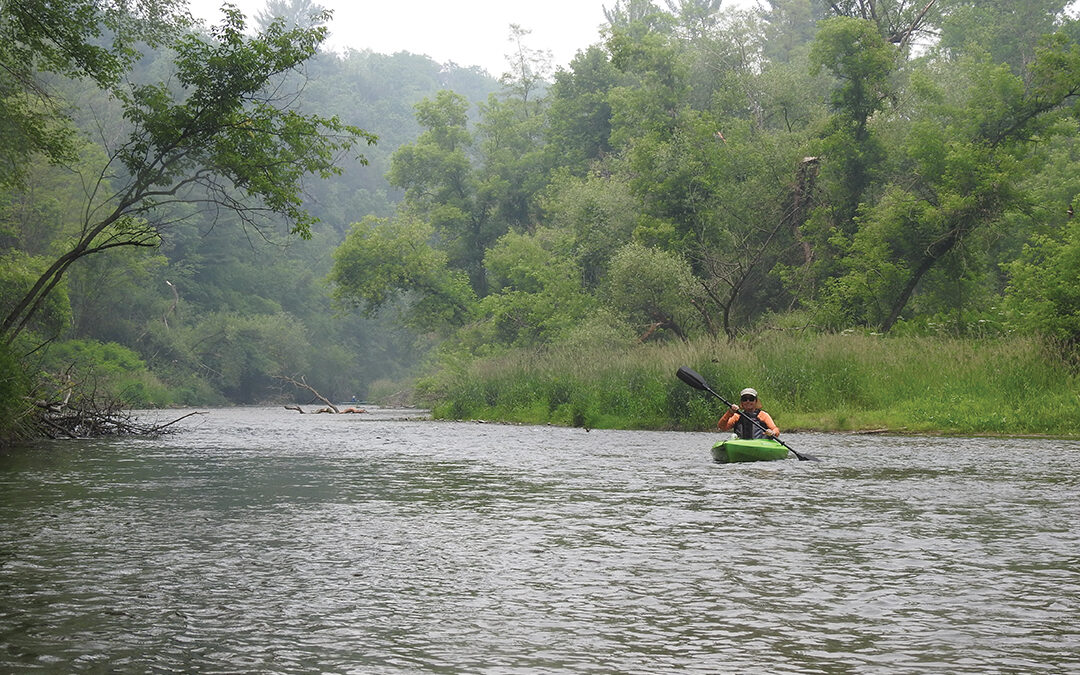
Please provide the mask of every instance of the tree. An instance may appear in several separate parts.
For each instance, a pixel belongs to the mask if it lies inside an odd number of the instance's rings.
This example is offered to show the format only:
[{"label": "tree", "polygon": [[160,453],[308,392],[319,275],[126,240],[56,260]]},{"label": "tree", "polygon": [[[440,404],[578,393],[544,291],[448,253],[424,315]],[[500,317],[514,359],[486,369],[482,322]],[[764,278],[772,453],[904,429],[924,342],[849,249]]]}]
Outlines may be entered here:
[{"label": "tree", "polygon": [[723,0],[664,0],[669,12],[677,18],[679,29],[687,39],[694,39],[708,34],[716,25],[717,19]]},{"label": "tree", "polygon": [[863,218],[864,224],[855,238],[847,264],[851,270],[836,283],[865,319],[888,331],[897,321],[927,274],[981,231],[994,225],[1010,210],[1028,208],[1029,198],[1021,188],[1021,178],[1037,143],[1076,126],[1057,126],[1080,95],[1080,46],[1059,33],[1045,38],[1027,76],[1014,75],[1008,65],[995,66],[981,61],[969,62],[966,86],[956,85],[947,93],[927,77],[919,85],[924,97],[924,115],[909,129],[904,153],[912,173],[897,178],[887,189],[886,198]]},{"label": "tree", "polygon": [[825,68],[839,81],[829,97],[834,113],[824,139],[824,175],[835,186],[833,223],[845,230],[851,231],[851,221],[864,194],[884,159],[885,150],[871,132],[869,125],[872,116],[883,108],[893,92],[891,80],[896,64],[896,50],[885,41],[872,23],[861,19],[835,18],[823,22],[810,54],[813,75]]},{"label": "tree", "polygon": [[545,229],[529,234],[510,232],[504,235],[486,252],[485,262],[493,292],[480,302],[481,320],[476,331],[484,338],[478,348],[489,351],[509,346],[534,347],[557,342],[585,320],[596,302],[582,288],[580,272],[571,260],[558,255],[558,232]]},{"label": "tree", "polygon": [[837,18],[823,22],[811,50],[812,74],[823,68],[829,70],[840,82],[830,95],[831,104],[838,116],[853,126],[856,140],[865,140],[867,122],[873,114],[880,110],[891,94],[890,78],[896,67],[896,51],[885,42],[868,21],[845,18]]},{"label": "tree", "polygon": [[546,153],[552,158],[549,163],[555,166],[567,166],[577,173],[584,173],[591,162],[601,158],[611,151],[610,138],[612,113],[607,93],[618,83],[619,74],[600,47],[594,45],[576,55],[570,64],[570,70],[558,69],[548,95],[549,102]]},{"label": "tree", "polygon": [[677,255],[632,242],[619,250],[611,260],[608,295],[612,304],[631,324],[641,327],[646,335],[652,335],[659,329],[662,336],[666,330],[683,341],[689,337],[690,323],[695,312],[690,298],[695,295],[695,280],[689,264]]},{"label": "tree", "polygon": [[510,69],[500,77],[500,81],[510,94],[521,103],[523,117],[531,116],[534,103],[530,97],[550,78],[552,57],[550,50],[539,50],[529,47],[524,41],[531,32],[517,24],[510,24],[511,34],[509,40],[513,47],[511,53],[506,55]]},{"label": "tree", "polygon": [[834,78],[827,99],[832,115],[820,122],[819,141],[807,155],[819,158],[818,188],[820,200],[800,231],[810,247],[801,277],[806,285],[815,287],[843,273],[839,260],[846,254],[851,238],[859,228],[858,216],[860,205],[873,199],[872,189],[885,173],[889,149],[876,132],[884,112],[895,95],[898,50],[882,37],[878,27],[872,21],[841,16],[823,21],[809,53],[810,72],[814,76],[826,73]]},{"label": "tree", "polygon": [[688,70],[681,47],[670,35],[664,21],[651,21],[658,13],[646,15],[650,20],[635,21],[626,26],[616,24],[611,30],[606,45],[611,55],[612,65],[625,76],[620,84],[609,92],[608,101],[612,109],[612,124],[611,145],[617,149],[625,146],[635,137],[670,134],[679,111],[689,91]]},{"label": "tree", "polygon": [[482,209],[486,223],[484,245],[488,246],[499,236],[511,229],[528,229],[534,226],[537,218],[536,197],[542,190],[547,180],[547,173],[543,164],[544,115],[525,116],[522,112],[521,102],[513,99],[501,100],[492,96],[481,108],[481,117],[476,134],[480,146],[481,162],[476,172],[478,204]]},{"label": "tree", "polygon": [[63,100],[54,97],[43,75],[50,74],[67,78],[84,78],[107,90],[118,84],[122,75],[138,57],[137,43],[161,44],[185,24],[180,10],[187,4],[182,0],[159,0],[143,3],[115,2],[111,0],[70,0],[62,3],[45,0],[7,0],[0,5],[0,187],[19,184],[29,157],[40,153],[53,162],[63,162],[75,157],[78,144]]},{"label": "tree", "polygon": [[427,221],[439,236],[441,247],[447,252],[449,266],[466,271],[474,287],[481,296],[485,287],[482,259],[486,241],[495,239],[486,232],[487,217],[479,201],[477,180],[467,151],[474,141],[467,128],[469,103],[463,96],[444,90],[437,93],[434,99],[426,98],[415,106],[417,119],[425,130],[414,143],[402,146],[394,153],[388,178],[391,184],[406,191],[402,208],[410,217]]},{"label": "tree", "polygon": [[773,65],[785,64],[797,55],[804,52],[804,47],[813,41],[816,26],[818,21],[824,18],[815,11],[817,3],[812,0],[766,0],[768,8],[763,10],[762,16],[767,26],[764,52],[767,59]]},{"label": "tree", "polygon": [[325,27],[289,29],[279,20],[255,37],[244,37],[244,15],[228,7],[223,24],[211,31],[210,40],[192,33],[174,42],[177,90],[165,84],[133,86],[118,93],[130,131],[121,145],[109,148],[109,161],[99,172],[81,227],[69,249],[51,264],[28,291],[8,310],[0,327],[4,342],[11,343],[77,260],[115,247],[155,247],[169,222],[168,206],[196,201],[236,213],[242,223],[258,230],[276,217],[286,220],[292,232],[306,238],[314,221],[301,200],[302,181],[309,173],[324,177],[338,173],[335,160],[362,139],[374,144],[375,137],[336,118],[300,114],[289,108],[293,100],[283,88],[283,78],[315,53],[326,32]]},{"label": "tree", "polygon": [[559,252],[562,257],[572,259],[579,269],[585,287],[593,291],[601,285],[608,269],[611,256],[623,245],[631,240],[641,214],[641,202],[632,195],[628,177],[621,173],[615,173],[607,167],[598,166],[597,170],[581,178],[562,173],[556,175],[549,184],[542,199],[548,225],[558,231],[565,240]]},{"label": "tree", "polygon": [[205,374],[207,380],[230,400],[250,404],[262,401],[275,392],[275,376],[306,372],[311,356],[308,348],[310,340],[303,325],[293,317],[284,313],[262,315],[254,314],[244,316],[232,313],[212,313],[184,332],[192,357]]},{"label": "tree", "polygon": [[407,323],[417,328],[445,333],[463,324],[474,315],[476,298],[464,273],[449,268],[447,255],[430,244],[436,233],[430,223],[403,215],[395,219],[380,219],[369,216],[353,227],[346,239],[334,252],[334,266],[329,276],[337,300],[348,307],[360,307],[368,317],[399,300],[407,301]]},{"label": "tree", "polygon": [[884,40],[898,46],[902,52],[912,41],[921,35],[929,34],[928,26],[938,17],[938,0],[923,0],[915,2],[908,0],[830,0],[826,5],[835,16],[853,18],[873,23]]},{"label": "tree", "polygon": [[1072,218],[1059,236],[1037,235],[1024,248],[1021,257],[1008,265],[1009,284],[1006,290],[1005,303],[1012,324],[1027,332],[1038,334],[1074,346],[1080,342],[1080,219]]},{"label": "tree", "polygon": [[941,32],[934,49],[955,61],[966,55],[985,54],[993,65],[1007,63],[1014,73],[1020,74],[1026,71],[1034,60],[1039,38],[1058,29],[1067,6],[1071,4],[1068,0],[1025,0],[1021,2],[1010,0],[953,0],[942,5]]},{"label": "tree", "polygon": [[663,13],[655,6],[651,0],[616,0],[610,10],[605,4],[603,10],[609,30],[625,29],[637,24],[647,30],[652,30],[664,24]]},{"label": "tree", "polygon": [[529,49],[523,42],[528,32],[513,24],[511,41],[516,45],[516,52],[508,58],[513,68],[500,79],[505,88],[503,96],[490,95],[486,103],[480,106],[481,119],[477,127],[476,137],[479,142],[478,203],[487,222],[485,247],[511,229],[528,229],[534,226],[537,214],[535,206],[536,196],[543,188],[548,176],[544,166],[543,142],[546,123],[545,100],[535,95],[550,73],[550,52]]},{"label": "tree", "polygon": [[261,29],[266,30],[278,19],[283,20],[287,26],[309,28],[315,27],[323,23],[321,18],[326,10],[323,6],[310,0],[267,0],[264,9],[255,15],[255,21]]}]

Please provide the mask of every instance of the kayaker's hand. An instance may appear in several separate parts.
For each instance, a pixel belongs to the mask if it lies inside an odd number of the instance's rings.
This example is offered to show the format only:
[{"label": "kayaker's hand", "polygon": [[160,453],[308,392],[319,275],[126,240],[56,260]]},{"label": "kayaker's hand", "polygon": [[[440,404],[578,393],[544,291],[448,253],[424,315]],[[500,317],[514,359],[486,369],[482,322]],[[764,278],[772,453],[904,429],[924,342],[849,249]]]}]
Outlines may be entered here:
[{"label": "kayaker's hand", "polygon": [[766,429],[764,432],[766,436],[770,438],[774,438],[776,434],[775,433],[772,429]]},{"label": "kayaker's hand", "polygon": [[740,409],[738,405],[734,404],[733,403],[730,407],[730,408],[733,413],[738,413]]}]

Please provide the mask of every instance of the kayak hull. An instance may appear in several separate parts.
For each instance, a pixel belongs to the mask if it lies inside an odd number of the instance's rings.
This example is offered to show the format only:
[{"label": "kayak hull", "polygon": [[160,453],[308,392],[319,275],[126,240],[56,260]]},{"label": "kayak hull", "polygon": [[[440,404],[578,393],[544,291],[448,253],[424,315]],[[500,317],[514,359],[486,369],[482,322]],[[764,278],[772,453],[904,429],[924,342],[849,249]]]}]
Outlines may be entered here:
[{"label": "kayak hull", "polygon": [[715,443],[711,450],[714,461],[721,463],[782,460],[788,456],[788,449],[777,441],[770,439],[731,439]]}]

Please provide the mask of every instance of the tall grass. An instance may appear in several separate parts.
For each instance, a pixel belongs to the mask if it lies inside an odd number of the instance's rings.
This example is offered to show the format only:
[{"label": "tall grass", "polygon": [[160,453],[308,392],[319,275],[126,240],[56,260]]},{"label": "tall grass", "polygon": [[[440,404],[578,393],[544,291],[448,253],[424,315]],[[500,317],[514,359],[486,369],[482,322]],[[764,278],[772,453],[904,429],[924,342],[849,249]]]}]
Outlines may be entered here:
[{"label": "tall grass", "polygon": [[942,338],[888,338],[859,334],[805,335],[775,334],[750,342],[711,342],[642,346],[619,351],[557,350],[512,354],[447,369],[421,382],[418,392],[428,400],[436,417],[606,428],[711,429],[723,408],[720,402],[684,384],[673,375],[681,364],[701,372],[714,390],[732,400],[744,386],[758,389],[765,407],[783,429],[846,430],[886,429],[898,432],[964,434],[1041,434],[1080,437],[1080,380],[1055,349],[1036,339],[977,341]]}]

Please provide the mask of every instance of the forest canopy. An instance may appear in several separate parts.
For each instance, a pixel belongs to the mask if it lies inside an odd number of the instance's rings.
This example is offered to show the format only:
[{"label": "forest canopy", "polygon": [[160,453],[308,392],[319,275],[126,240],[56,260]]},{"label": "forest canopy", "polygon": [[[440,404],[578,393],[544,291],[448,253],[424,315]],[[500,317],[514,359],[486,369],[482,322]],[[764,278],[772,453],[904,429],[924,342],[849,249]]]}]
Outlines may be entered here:
[{"label": "forest canopy", "polygon": [[[466,273],[475,299],[471,308],[426,323],[473,355],[556,343],[602,310],[608,326],[631,340],[688,340],[700,336],[735,336],[768,324],[835,330],[858,327],[876,330],[1049,333],[1073,343],[1079,335],[1035,317],[1073,315],[1065,299],[1055,300],[1036,281],[1058,259],[1045,249],[1066,246],[1076,185],[1076,118],[1080,69],[1076,24],[1064,2],[770,2],[756,12],[724,11],[719,1],[665,2],[616,2],[602,41],[581,51],[568,69],[559,69],[543,97],[524,96],[529,67],[518,84],[480,107],[477,126],[468,127],[462,99],[444,91],[416,106],[421,136],[394,151],[389,179],[405,193],[394,218],[430,227],[423,244],[446,254],[442,272],[426,267],[426,278]],[[415,323],[442,291],[437,285],[384,273],[363,252],[373,224],[359,222],[339,250],[332,276],[338,297],[372,309],[391,292],[407,300]]]}]

